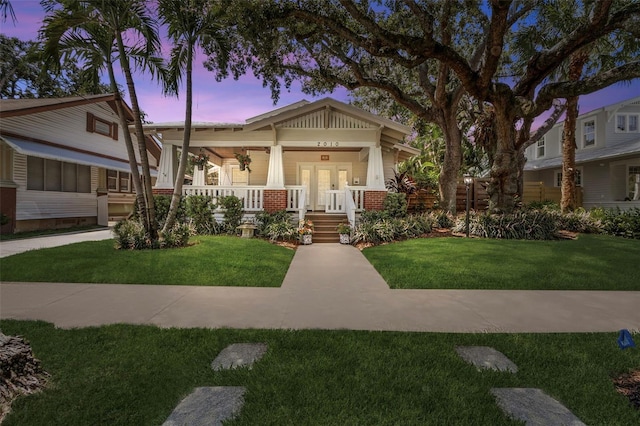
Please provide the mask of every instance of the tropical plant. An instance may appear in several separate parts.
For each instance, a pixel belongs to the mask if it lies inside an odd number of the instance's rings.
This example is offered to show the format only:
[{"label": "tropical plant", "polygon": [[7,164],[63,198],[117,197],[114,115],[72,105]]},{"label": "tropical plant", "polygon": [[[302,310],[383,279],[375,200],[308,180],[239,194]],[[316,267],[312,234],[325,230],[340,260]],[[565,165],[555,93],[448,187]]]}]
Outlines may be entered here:
[{"label": "tropical plant", "polygon": [[[170,93],[178,93],[178,87],[184,74],[186,82],[186,96],[185,123],[181,153],[169,214],[165,225],[165,229],[171,228],[175,222],[178,206],[188,162],[192,120],[193,88],[193,62],[197,45],[206,45],[217,52],[217,56],[221,63],[227,60],[226,36],[222,33],[223,28],[218,21],[222,11],[218,3],[205,0],[160,0],[158,6],[162,21],[167,27],[168,34],[174,44],[172,49],[169,70],[166,81],[165,92]],[[205,166],[208,161],[208,157],[202,153],[195,157],[195,164],[201,168]]]},{"label": "tropical plant", "polygon": [[308,219],[300,219],[299,221],[297,230],[299,235],[312,235],[314,232],[314,225],[312,221]]},{"label": "tropical plant", "polygon": [[296,227],[290,221],[286,220],[278,220],[269,223],[264,229],[263,235],[270,239],[271,242],[280,241],[291,241],[295,240],[298,233]]},{"label": "tropical plant", "polygon": [[284,209],[274,212],[270,212],[264,211],[258,212],[255,216],[255,223],[257,227],[257,233],[259,236],[268,237],[267,233],[267,229],[271,224],[276,223],[283,223],[285,222],[290,224],[294,230],[294,235],[296,229],[291,222],[291,214]]},{"label": "tropical plant", "polygon": [[[127,151],[138,204],[146,233],[152,241],[158,238],[149,162],[142,123],[142,117],[132,76],[131,60],[136,65],[151,71],[153,75],[162,75],[162,59],[153,55],[161,49],[156,23],[151,17],[144,0],[41,0],[46,13],[41,32],[44,43],[43,53],[47,63],[54,67],[59,67],[61,57],[68,55],[77,58],[85,64],[84,70],[97,80],[101,70],[106,69],[111,88],[116,97],[115,105],[119,116]],[[131,110],[127,110],[121,98],[115,76],[114,64],[118,61],[124,76],[131,103]],[[136,156],[134,145],[130,134],[128,117],[133,121],[137,140],[138,156]],[[142,169],[142,177],[138,171],[138,160]],[[125,41],[132,43],[126,46]]]},{"label": "tropical plant", "polygon": [[352,230],[351,226],[347,223],[341,223],[337,225],[336,230],[338,233],[339,234],[346,234],[346,235],[350,234]]},{"label": "tropical plant", "polygon": [[399,218],[407,216],[407,204],[406,193],[398,193],[388,192],[383,201],[383,210],[388,218]]},{"label": "tropical plant", "polygon": [[388,190],[392,192],[397,193],[411,194],[416,192],[416,187],[414,182],[410,179],[408,171],[400,172],[396,170],[393,170],[393,176],[388,179],[385,183]]}]

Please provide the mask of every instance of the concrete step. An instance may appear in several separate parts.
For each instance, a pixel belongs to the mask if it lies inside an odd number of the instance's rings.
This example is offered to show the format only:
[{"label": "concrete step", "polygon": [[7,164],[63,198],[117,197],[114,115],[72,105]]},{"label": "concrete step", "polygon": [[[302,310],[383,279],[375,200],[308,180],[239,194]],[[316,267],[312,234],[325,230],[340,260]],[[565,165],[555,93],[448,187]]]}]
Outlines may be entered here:
[{"label": "concrete step", "polygon": [[347,216],[343,214],[310,213],[307,213],[305,218],[313,222],[314,226],[313,243],[339,243],[339,235],[336,230],[338,224],[348,222]]}]

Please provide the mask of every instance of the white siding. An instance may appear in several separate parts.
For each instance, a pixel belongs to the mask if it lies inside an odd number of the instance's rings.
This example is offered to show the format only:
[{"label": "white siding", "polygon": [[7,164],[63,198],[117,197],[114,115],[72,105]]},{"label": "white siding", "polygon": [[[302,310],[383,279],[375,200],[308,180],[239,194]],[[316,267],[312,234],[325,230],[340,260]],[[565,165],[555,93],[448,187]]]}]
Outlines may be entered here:
[{"label": "white siding", "polygon": [[611,185],[610,180],[609,164],[602,162],[592,162],[583,165],[583,196],[584,194],[583,202],[584,204],[597,203],[602,201],[611,199],[609,194]]},{"label": "white siding", "polygon": [[58,192],[36,191],[28,191],[19,189],[16,194],[17,220],[43,219],[73,217],[92,217],[97,216],[97,198],[95,194],[85,194]]}]

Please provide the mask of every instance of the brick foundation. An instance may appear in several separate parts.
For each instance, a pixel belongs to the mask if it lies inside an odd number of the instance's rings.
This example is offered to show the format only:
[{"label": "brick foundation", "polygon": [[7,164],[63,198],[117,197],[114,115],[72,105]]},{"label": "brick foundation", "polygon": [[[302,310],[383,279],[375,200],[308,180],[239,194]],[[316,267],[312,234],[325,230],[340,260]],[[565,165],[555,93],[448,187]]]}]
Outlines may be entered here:
[{"label": "brick foundation", "polygon": [[173,189],[171,188],[153,188],[152,191],[153,195],[172,195],[173,193]]},{"label": "brick foundation", "polygon": [[364,206],[365,210],[383,210],[383,202],[387,194],[387,191],[365,191],[364,198]]},{"label": "brick foundation", "polygon": [[263,209],[267,212],[271,213],[283,210],[287,208],[287,190],[285,189],[281,190],[265,189],[263,193],[264,195]]}]

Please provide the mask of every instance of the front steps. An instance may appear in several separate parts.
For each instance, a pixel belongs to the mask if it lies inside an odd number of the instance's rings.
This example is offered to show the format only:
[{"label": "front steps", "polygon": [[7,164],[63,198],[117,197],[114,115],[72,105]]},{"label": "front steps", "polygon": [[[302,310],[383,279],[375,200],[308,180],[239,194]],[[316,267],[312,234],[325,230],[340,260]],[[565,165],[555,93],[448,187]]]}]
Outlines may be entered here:
[{"label": "front steps", "polygon": [[312,221],[314,225],[313,243],[339,243],[339,235],[336,230],[337,225],[340,223],[348,223],[347,215],[343,214],[311,213],[307,213],[305,218]]}]

